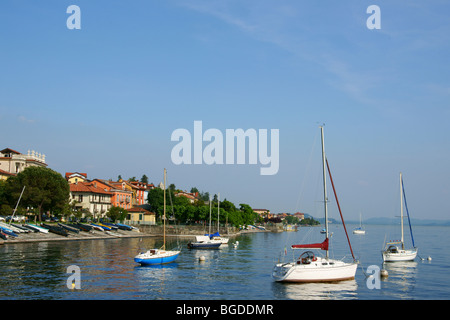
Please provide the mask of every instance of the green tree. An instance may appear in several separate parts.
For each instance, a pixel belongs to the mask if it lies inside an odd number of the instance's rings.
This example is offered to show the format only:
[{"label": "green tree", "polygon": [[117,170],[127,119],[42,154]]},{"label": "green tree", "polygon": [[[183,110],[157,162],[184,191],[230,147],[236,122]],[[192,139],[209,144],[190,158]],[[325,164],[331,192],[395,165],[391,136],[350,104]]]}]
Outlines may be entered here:
[{"label": "green tree", "polygon": [[190,193],[195,193],[200,191],[196,188],[196,187],[192,187],[190,191]]},{"label": "green tree", "polygon": [[143,176],[142,176],[140,181],[143,183],[148,184],[148,178],[144,173]]},{"label": "green tree", "polygon": [[242,217],[243,223],[244,224],[253,224],[257,218],[257,215],[253,210],[248,204],[240,204],[240,209]]},{"label": "green tree", "polygon": [[120,207],[112,206],[108,211],[106,214],[106,216],[110,218],[113,222],[118,221],[123,221],[126,217],[128,213],[129,212],[125,209]]},{"label": "green tree", "polygon": [[69,199],[70,189],[68,183],[59,173],[48,168],[33,166],[26,168],[15,176],[8,179],[7,182],[10,188],[12,198],[18,199],[23,188],[25,185],[25,189],[20,204],[22,208],[31,207],[37,208],[39,219],[41,222],[42,212],[49,210],[63,210]]}]

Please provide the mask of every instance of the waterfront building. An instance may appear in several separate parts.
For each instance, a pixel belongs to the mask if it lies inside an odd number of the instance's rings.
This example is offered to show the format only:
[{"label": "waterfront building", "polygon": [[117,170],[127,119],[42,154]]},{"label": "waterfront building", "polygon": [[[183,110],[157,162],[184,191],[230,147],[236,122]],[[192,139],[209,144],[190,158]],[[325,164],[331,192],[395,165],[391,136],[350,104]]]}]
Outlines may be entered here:
[{"label": "waterfront building", "polygon": [[148,184],[138,181],[131,181],[129,182],[134,189],[133,190],[133,197],[132,202],[134,206],[138,205],[142,205],[147,203],[147,199],[146,194],[148,194],[148,192],[146,192],[148,188]]},{"label": "waterfront building", "polygon": [[80,173],[76,172],[70,173],[72,172],[66,172],[65,175],[66,180],[70,183],[85,182],[89,181],[88,180],[87,177],[87,173]]},{"label": "waterfront building", "polygon": [[16,174],[23,171],[26,168],[30,166],[35,166],[48,167],[45,160],[46,156],[33,150],[32,151],[28,150],[28,154],[26,155],[19,152],[10,148],[6,148],[0,151],[0,169],[11,174]]},{"label": "waterfront building", "polygon": [[111,203],[113,206],[120,207],[124,209],[128,210],[132,208],[132,202],[133,192],[126,187],[126,183],[122,181],[121,183],[111,181],[111,180],[98,179],[94,179],[101,187],[105,189],[112,194],[111,199]]},{"label": "waterfront building", "polygon": [[95,181],[90,182],[82,181],[78,182],[69,184],[70,190],[70,203],[75,202],[75,209],[77,210],[90,212],[93,216],[94,219],[104,217],[106,213],[111,207],[111,199],[112,193],[105,188],[104,188]]},{"label": "waterfront building", "polygon": [[155,213],[140,207],[135,207],[128,210],[128,214],[124,222],[124,223],[134,225],[155,225],[156,223],[156,215]]}]

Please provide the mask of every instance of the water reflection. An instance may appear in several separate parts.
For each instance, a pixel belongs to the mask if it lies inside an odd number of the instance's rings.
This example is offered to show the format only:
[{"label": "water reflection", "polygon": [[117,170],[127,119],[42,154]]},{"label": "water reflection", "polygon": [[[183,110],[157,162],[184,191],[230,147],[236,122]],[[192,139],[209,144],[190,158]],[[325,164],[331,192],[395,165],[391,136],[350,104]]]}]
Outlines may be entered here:
[{"label": "water reflection", "polygon": [[388,278],[386,278],[384,282],[384,286],[389,287],[395,287],[395,292],[393,289],[389,294],[395,298],[404,299],[412,299],[414,296],[414,292],[416,284],[417,270],[417,261],[406,261],[404,262],[400,262],[384,263],[383,266],[388,272]]},{"label": "water reflection", "polygon": [[296,284],[274,283],[273,287],[274,295],[278,298],[282,299],[303,300],[337,300],[357,299],[357,284],[355,280],[348,280],[350,281],[345,281],[333,283],[310,283]]}]

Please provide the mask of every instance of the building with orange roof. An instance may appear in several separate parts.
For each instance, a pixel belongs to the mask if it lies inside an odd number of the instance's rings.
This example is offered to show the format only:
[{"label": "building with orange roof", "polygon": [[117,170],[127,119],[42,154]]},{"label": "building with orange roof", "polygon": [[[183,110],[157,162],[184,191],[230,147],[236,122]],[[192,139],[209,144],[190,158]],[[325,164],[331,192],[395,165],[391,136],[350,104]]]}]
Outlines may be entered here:
[{"label": "building with orange roof", "polygon": [[66,172],[65,175],[65,179],[70,183],[84,182],[88,181],[87,177],[87,173],[70,172]]},{"label": "building with orange roof", "polygon": [[156,215],[155,213],[140,207],[134,207],[128,210],[128,214],[124,222],[127,224],[150,225],[155,225],[156,223]]},{"label": "building with orange roof", "polygon": [[199,193],[197,192],[193,193],[189,193],[185,191],[178,191],[180,192],[175,192],[175,196],[178,197],[183,197],[187,198],[190,202],[190,203],[194,203],[194,202],[198,201],[199,195]]},{"label": "building with orange roof", "polygon": [[75,209],[82,211],[87,211],[93,214],[94,219],[96,218],[105,216],[106,212],[111,208],[111,201],[112,193],[95,181],[90,182],[78,182],[69,184],[70,190],[70,202],[75,202]]},{"label": "building with orange roof", "polygon": [[15,174],[5,171],[1,169],[0,170],[0,180],[6,180],[10,177],[13,176],[15,176]]},{"label": "building with orange roof", "polygon": [[109,180],[99,179],[94,179],[101,187],[106,189],[112,194],[111,199],[111,203],[113,206],[120,207],[127,210],[132,208],[132,201],[133,193],[130,189],[126,187],[126,183],[118,182],[114,182]]},{"label": "building with orange roof", "polygon": [[134,187],[133,196],[133,205],[142,205],[146,203],[147,203],[147,199],[146,195],[148,194],[147,190],[149,189],[149,184],[138,181],[130,181],[129,183]]}]

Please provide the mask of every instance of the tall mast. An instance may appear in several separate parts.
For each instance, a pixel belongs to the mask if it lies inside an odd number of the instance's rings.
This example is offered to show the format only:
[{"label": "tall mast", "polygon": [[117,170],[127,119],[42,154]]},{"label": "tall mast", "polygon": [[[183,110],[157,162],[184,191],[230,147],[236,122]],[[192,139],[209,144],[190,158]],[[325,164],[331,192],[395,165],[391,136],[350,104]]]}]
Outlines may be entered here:
[{"label": "tall mast", "polygon": [[[322,148],[322,152],[323,172],[323,177],[324,197],[324,204],[325,224],[326,238],[328,239],[329,234],[328,231],[328,218],[327,199],[326,178],[326,159],[325,154],[324,139],[324,135],[323,126],[320,126],[321,132]],[[328,258],[329,254],[328,250],[326,250],[326,258]]]},{"label": "tall mast", "polygon": [[163,226],[164,224],[163,231],[163,250],[165,250],[165,229],[166,211],[166,170],[164,167],[164,200],[163,217]]},{"label": "tall mast", "polygon": [[211,196],[209,196],[210,211],[209,212],[209,233],[211,236],[211,208],[212,210],[211,204],[212,206]]},{"label": "tall mast", "polygon": [[217,231],[219,234],[219,228],[220,224],[219,219],[219,214],[220,210],[219,212],[220,204],[220,193],[218,193],[218,227]]},{"label": "tall mast", "polygon": [[404,240],[403,223],[403,193],[402,178],[402,174],[400,171],[400,196],[401,214],[401,237],[402,249],[404,249]]}]

